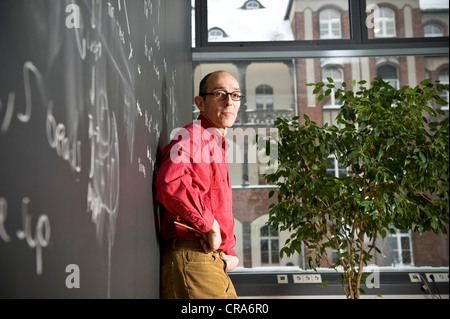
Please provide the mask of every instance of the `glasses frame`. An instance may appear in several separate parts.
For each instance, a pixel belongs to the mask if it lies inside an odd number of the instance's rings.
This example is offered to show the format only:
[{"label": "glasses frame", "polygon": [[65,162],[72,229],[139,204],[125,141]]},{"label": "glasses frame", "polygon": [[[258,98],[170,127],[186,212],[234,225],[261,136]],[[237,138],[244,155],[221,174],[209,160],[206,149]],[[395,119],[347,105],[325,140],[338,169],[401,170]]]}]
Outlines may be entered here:
[{"label": "glasses frame", "polygon": [[[209,93],[203,93],[199,95],[202,96],[213,95],[216,100],[224,101],[225,100],[230,96],[233,101],[241,101],[245,96],[242,92],[238,91],[229,92],[221,90],[217,91]],[[239,99],[237,99],[233,98],[233,94],[240,94],[240,95]]]}]

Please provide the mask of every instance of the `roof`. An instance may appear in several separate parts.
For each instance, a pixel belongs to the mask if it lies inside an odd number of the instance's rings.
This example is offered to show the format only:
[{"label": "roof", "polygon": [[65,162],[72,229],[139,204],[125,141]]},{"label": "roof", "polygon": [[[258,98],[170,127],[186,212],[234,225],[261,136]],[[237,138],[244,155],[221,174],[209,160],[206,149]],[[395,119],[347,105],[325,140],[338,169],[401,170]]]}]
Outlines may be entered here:
[{"label": "roof", "polygon": [[208,3],[208,30],[215,28],[219,28],[225,32],[227,37],[219,39],[223,42],[270,41],[294,40],[289,20],[285,20],[285,15],[289,0],[257,0],[263,8],[260,9],[246,10],[245,5],[248,0],[210,0]]}]

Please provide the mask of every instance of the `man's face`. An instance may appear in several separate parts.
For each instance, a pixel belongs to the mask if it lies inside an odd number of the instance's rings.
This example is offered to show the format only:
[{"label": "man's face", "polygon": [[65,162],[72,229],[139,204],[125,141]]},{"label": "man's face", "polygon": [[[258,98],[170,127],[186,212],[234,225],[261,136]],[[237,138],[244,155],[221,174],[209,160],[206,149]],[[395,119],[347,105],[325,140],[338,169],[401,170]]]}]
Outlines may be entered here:
[{"label": "man's face", "polygon": [[[195,98],[195,102],[201,113],[209,122],[222,132],[225,132],[225,129],[231,127],[235,122],[241,102],[232,100],[231,96],[227,94],[227,98],[223,100],[216,99],[213,95],[206,95],[202,97],[198,96]],[[224,91],[229,93],[237,91],[241,91],[239,85],[235,78],[229,74],[224,72],[211,75],[207,82],[207,93],[212,93],[218,91]]]}]

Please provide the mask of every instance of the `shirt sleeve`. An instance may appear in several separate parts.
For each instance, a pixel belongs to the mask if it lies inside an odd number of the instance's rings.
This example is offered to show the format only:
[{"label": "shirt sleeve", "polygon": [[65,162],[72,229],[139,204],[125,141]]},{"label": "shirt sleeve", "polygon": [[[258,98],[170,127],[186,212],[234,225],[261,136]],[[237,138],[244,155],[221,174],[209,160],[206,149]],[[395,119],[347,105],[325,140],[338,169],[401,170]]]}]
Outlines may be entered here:
[{"label": "shirt sleeve", "polygon": [[157,175],[155,186],[157,191],[156,198],[170,213],[180,217],[202,232],[208,232],[212,227],[214,220],[214,215],[210,209],[209,199],[208,195],[211,181],[211,173],[208,165],[194,164],[189,152],[190,146],[187,141],[170,144]]}]

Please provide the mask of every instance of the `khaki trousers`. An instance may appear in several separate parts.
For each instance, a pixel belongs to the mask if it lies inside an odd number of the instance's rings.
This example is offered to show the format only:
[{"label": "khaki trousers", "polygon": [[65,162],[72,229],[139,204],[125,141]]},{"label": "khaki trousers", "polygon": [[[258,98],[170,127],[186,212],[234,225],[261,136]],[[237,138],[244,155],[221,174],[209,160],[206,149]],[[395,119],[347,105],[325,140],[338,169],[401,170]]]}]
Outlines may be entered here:
[{"label": "khaki trousers", "polygon": [[206,254],[202,248],[199,240],[184,239],[176,238],[167,243],[163,250],[161,260],[161,299],[236,299],[237,297],[234,287],[226,271],[227,266],[221,255],[221,252],[215,252]]}]

